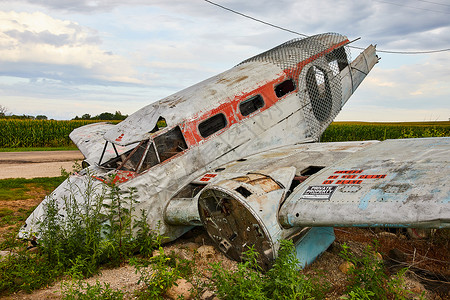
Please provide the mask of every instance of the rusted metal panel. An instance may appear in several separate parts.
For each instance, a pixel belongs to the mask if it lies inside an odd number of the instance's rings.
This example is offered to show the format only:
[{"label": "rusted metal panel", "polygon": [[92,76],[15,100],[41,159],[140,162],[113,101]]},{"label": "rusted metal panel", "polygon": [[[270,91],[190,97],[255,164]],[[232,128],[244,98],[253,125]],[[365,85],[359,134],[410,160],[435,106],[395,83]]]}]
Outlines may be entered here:
[{"label": "rusted metal panel", "polygon": [[377,144],[355,153],[312,176],[296,189],[280,209],[280,221],[285,227],[298,226],[373,226],[450,228],[450,186],[448,180],[450,173],[450,137],[436,138],[389,140]]}]

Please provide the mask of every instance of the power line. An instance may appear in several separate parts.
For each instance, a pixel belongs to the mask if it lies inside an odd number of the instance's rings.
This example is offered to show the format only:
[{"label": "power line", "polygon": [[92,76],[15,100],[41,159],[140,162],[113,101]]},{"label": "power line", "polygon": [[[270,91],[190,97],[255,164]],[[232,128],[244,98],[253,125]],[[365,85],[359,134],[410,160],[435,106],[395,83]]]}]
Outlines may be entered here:
[{"label": "power line", "polygon": [[[305,37],[308,37],[308,35],[297,32],[262,20],[253,17],[229,8],[213,2],[209,0],[203,0],[206,2],[220,8],[250,19],[269,26],[298,35]],[[429,54],[434,53],[445,52],[450,51],[450,48],[446,49],[431,50],[423,51],[401,51],[381,50],[377,49],[377,52],[383,53],[398,54]],[[355,49],[365,50],[360,47],[354,46],[348,46]],[[375,0],[373,1],[384,2],[390,4],[394,4],[389,2]],[[429,2],[424,0],[423,0],[425,2]],[[398,6],[403,6],[402,4]],[[434,3],[437,4],[439,3]]]},{"label": "power line", "polygon": [[[377,0],[372,0],[374,1],[382,3],[384,3],[397,6],[410,8],[420,10],[433,12],[445,14],[450,14],[450,12],[434,10],[430,9],[414,7],[414,6],[405,5],[391,2],[387,1]],[[425,2],[429,2],[427,1],[422,1]],[[434,4],[436,4],[435,2]]]},{"label": "power line", "polygon": [[[446,49],[433,50],[421,51],[397,51],[385,50],[381,50],[377,49],[376,51],[381,53],[396,54],[428,54],[444,52],[450,51],[450,48]],[[364,48],[355,46],[348,46],[355,49],[364,50]]]},{"label": "power line", "polygon": [[421,2],[433,4],[438,5],[449,7],[450,7],[450,6],[449,4],[445,4],[431,1],[421,0],[417,0],[415,1],[419,1]]},{"label": "power line", "polygon": [[264,24],[272,27],[286,31],[292,33],[296,34],[301,36],[308,37],[307,35],[294,31],[275,25],[250,16],[231,9],[213,2],[208,0],[204,0],[204,1],[221,8],[231,12],[242,16],[250,19]]}]

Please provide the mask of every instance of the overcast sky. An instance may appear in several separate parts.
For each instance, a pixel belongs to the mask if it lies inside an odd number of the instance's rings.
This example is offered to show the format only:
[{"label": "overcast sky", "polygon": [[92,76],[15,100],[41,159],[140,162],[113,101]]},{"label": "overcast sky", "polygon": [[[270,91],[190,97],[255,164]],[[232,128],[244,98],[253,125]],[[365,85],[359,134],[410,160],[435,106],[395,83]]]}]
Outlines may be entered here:
[{"label": "overcast sky", "polygon": [[[7,107],[9,113],[35,115],[41,114],[56,119],[70,119],[87,113],[94,115],[104,112],[120,111],[124,114],[129,114],[146,105],[232,67],[245,59],[298,36],[248,19],[199,0],[52,0],[14,1],[2,0],[0,6],[0,105]],[[346,35],[351,40],[361,37],[354,45],[363,47],[376,43],[379,50],[418,51],[450,48],[450,0],[385,0],[245,0],[214,0],[219,4],[285,28],[309,35],[327,32],[336,32]],[[338,116],[338,120],[383,121],[423,121],[450,120],[450,51],[434,54],[406,55],[379,53],[381,59]]]}]

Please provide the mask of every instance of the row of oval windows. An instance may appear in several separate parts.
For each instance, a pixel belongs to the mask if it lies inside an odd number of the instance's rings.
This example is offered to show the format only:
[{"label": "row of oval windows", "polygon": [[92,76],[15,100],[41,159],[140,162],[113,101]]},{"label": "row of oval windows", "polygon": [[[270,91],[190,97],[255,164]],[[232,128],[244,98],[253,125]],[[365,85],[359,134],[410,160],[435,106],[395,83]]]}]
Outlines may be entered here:
[{"label": "row of oval windows", "polygon": [[[226,127],[228,124],[226,117],[223,113],[219,113],[198,124],[198,127],[200,134],[203,138],[205,138]],[[261,108],[264,107],[265,103],[263,97],[259,94],[243,101],[239,105],[239,109],[241,113],[244,117],[247,116]],[[274,90],[277,97],[280,98],[289,93],[295,90],[295,84],[292,79],[288,79],[275,86]]]}]

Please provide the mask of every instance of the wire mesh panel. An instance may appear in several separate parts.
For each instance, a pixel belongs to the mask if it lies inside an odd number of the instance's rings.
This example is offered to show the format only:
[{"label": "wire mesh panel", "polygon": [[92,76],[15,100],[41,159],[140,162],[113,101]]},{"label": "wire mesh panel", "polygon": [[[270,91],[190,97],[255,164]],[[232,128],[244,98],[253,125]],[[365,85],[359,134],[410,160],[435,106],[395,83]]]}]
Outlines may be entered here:
[{"label": "wire mesh panel", "polygon": [[307,137],[318,139],[322,133],[341,109],[342,93],[340,72],[350,63],[350,51],[344,47],[337,47],[335,46],[348,40],[345,36],[335,33],[327,33],[304,38],[291,40],[274,48],[241,62],[240,65],[250,62],[269,62],[278,66],[295,81],[298,87],[298,91],[297,95],[300,100],[300,104],[303,109],[304,116],[308,127]]}]

